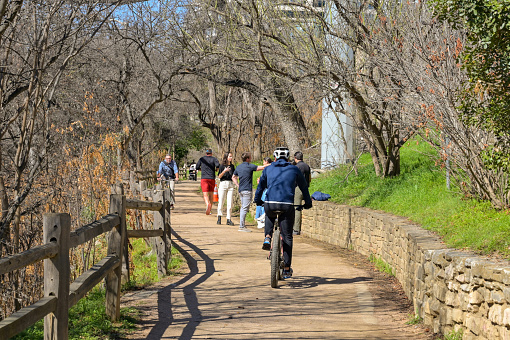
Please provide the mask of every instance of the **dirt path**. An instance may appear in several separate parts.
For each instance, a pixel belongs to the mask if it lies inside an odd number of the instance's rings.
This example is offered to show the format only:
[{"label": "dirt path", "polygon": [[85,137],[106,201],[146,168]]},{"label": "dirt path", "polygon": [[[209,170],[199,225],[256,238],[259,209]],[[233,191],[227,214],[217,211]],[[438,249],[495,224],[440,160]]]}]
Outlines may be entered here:
[{"label": "dirt path", "polygon": [[292,279],[281,281],[280,288],[272,289],[269,284],[269,262],[266,258],[268,252],[261,250],[263,231],[249,225],[252,233],[238,232],[238,218],[233,218],[236,226],[217,225],[213,206],[213,215],[205,216],[205,205],[197,192],[199,182],[184,182],[176,185],[177,203],[171,219],[174,232],[172,239],[188,259],[189,274],[179,278],[170,278],[147,290],[126,294],[123,302],[141,309],[144,321],[137,333],[132,335],[130,339],[430,339],[431,335],[421,327],[407,325],[409,304],[395,285],[394,281],[372,270],[365,259],[351,252],[322,244],[300,236],[295,237],[293,265],[295,275]]}]

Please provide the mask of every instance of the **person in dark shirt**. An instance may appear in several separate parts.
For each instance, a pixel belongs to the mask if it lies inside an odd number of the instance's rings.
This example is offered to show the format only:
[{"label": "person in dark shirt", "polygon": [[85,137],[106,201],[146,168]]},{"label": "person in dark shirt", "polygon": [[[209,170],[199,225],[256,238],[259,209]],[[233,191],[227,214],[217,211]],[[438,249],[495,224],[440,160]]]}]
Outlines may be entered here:
[{"label": "person in dark shirt", "polygon": [[[311,186],[310,185],[311,179],[311,170],[309,166],[303,161],[303,154],[300,150],[294,153],[294,160],[295,164],[303,174],[307,183],[307,187]],[[300,235],[301,230],[302,216],[302,211],[296,209],[294,222],[293,229],[293,235]],[[301,205],[303,200],[303,194],[299,188],[300,187],[296,187],[294,199],[294,205]]]},{"label": "person in dark shirt", "polygon": [[240,219],[239,226],[239,231],[250,232],[250,231],[245,225],[245,219],[249,209],[250,204],[252,199],[253,183],[253,172],[263,170],[265,166],[259,166],[250,163],[252,158],[250,152],[245,152],[242,155],[243,164],[242,162],[235,170],[232,178],[234,183],[239,189],[239,193],[241,201]]},{"label": "person in dark shirt", "polygon": [[220,177],[220,184],[218,190],[218,207],[217,218],[218,216],[217,224],[221,224],[222,210],[225,197],[227,202],[227,208],[226,215],[227,219],[226,224],[233,226],[234,224],[231,220],[231,211],[233,198],[233,194],[235,187],[233,183],[232,178],[235,168],[234,164],[232,163],[233,157],[232,153],[228,152],[224,154],[222,162],[219,167],[218,174],[219,179]]},{"label": "person in dark shirt", "polygon": [[215,183],[215,173],[220,165],[218,159],[212,156],[212,149],[208,148],[210,149],[206,149],[206,155],[200,158],[196,165],[196,169],[201,171],[201,186],[206,207],[206,215],[210,215],[211,213],[213,198]]}]

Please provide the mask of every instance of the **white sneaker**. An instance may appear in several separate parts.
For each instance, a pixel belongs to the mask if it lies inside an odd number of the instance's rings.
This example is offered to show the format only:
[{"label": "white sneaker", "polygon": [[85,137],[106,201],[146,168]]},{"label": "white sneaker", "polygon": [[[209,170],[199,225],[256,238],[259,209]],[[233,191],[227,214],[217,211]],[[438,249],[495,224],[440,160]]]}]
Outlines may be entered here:
[{"label": "white sneaker", "polygon": [[251,232],[251,230],[250,230],[246,227],[239,227],[238,231],[245,232]]}]

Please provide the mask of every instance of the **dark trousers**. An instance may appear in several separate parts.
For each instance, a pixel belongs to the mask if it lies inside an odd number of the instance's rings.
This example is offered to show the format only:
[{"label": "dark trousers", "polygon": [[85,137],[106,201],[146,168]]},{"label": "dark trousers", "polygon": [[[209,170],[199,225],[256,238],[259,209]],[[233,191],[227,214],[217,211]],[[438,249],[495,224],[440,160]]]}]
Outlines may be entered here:
[{"label": "dark trousers", "polygon": [[292,259],[293,237],[293,229],[295,214],[294,206],[290,204],[264,203],[264,209],[266,214],[265,223],[265,235],[273,235],[273,229],[276,218],[278,218],[283,244],[283,255],[285,267],[290,267]]}]

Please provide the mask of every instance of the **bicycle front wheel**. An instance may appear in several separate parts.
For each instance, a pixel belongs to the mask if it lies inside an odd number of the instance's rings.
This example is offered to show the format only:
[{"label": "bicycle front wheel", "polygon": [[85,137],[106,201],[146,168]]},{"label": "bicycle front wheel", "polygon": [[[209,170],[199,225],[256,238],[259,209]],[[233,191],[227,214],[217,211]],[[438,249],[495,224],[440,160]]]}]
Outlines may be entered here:
[{"label": "bicycle front wheel", "polygon": [[280,230],[276,229],[273,234],[272,242],[271,255],[270,253],[271,261],[271,288],[278,288],[278,281],[280,273],[280,255],[281,249],[280,234]]}]

